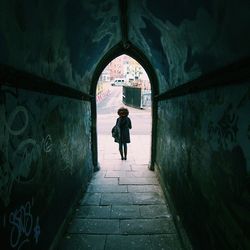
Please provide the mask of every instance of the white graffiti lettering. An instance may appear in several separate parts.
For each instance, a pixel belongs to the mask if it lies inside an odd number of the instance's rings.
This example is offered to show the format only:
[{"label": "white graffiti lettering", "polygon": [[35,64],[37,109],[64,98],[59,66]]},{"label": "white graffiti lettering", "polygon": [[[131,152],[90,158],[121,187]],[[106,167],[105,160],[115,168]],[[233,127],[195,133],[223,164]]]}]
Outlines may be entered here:
[{"label": "white graffiti lettering", "polygon": [[[26,108],[22,106],[17,106],[16,108],[10,115],[7,122],[5,123],[6,127],[11,135],[19,135],[23,133],[27,127],[29,122],[28,113]],[[14,122],[14,121],[19,113],[23,113],[24,117],[25,117],[24,121],[24,125],[19,129],[15,130],[16,129],[12,129],[12,125]]]},{"label": "white graffiti lettering", "polygon": [[30,242],[29,237],[30,237],[32,233],[32,228],[34,231],[34,235],[36,244],[38,243],[39,235],[40,237],[40,232],[39,217],[36,218],[36,225],[34,226],[33,220],[33,216],[31,213],[31,204],[30,202],[26,202],[26,204],[13,212],[10,213],[9,218],[9,222],[12,226],[12,228],[10,234],[10,244],[12,248],[16,248],[21,249],[22,246],[27,243]]},{"label": "white graffiti lettering", "polygon": [[[23,182],[31,181],[39,172],[42,163],[40,159],[41,153],[41,147],[37,141],[31,138],[25,138],[25,132],[32,129],[32,125],[28,128],[29,124],[33,124],[29,116],[28,109],[24,106],[16,106],[11,112],[7,112],[5,105],[0,105],[0,133],[2,136],[0,142],[0,155],[1,159],[0,164],[0,197],[6,207],[10,201],[11,192],[13,187],[14,182],[25,183]],[[48,141],[45,148],[48,152],[50,149]],[[17,145],[16,149],[13,145]]]},{"label": "white graffiti lettering", "polygon": [[45,139],[44,137],[42,141],[41,145],[42,143],[42,148],[45,153],[47,153],[51,152],[53,144],[52,141],[51,135],[47,135]]},{"label": "white graffiti lettering", "polygon": [[13,165],[16,166],[15,171],[17,176],[16,180],[20,180],[20,176],[27,178],[28,178],[29,175],[31,171],[31,168],[32,162],[36,162],[38,159],[40,154],[40,150],[38,144],[37,146],[36,141],[30,138],[23,141],[19,144],[17,150],[14,152],[13,157]]},{"label": "white graffiti lettering", "polygon": [[34,228],[34,236],[36,244],[38,243],[39,237],[41,232],[39,222],[39,217],[37,217],[36,220],[36,224]]}]

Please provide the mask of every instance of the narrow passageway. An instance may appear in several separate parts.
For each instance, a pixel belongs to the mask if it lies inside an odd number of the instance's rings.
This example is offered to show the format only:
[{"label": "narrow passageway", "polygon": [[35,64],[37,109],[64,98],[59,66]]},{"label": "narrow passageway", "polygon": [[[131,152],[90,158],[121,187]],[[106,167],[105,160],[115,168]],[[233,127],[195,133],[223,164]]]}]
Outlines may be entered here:
[{"label": "narrow passageway", "polygon": [[110,132],[111,128],[117,117],[116,110],[121,104],[121,88],[115,87],[110,89],[110,97],[105,99],[99,107],[98,121],[98,156],[100,167],[100,171],[96,172],[89,185],[87,191],[80,201],[61,244],[59,249],[65,250],[80,249],[120,250],[135,249],[165,249],[182,249],[178,239],[177,232],[160,186],[155,174],[155,172],[149,170],[151,133],[150,129],[151,117],[151,109],[140,110],[129,107],[131,120],[132,119],[131,142],[128,146],[128,160],[120,160],[120,155],[118,149],[118,144],[114,142]]},{"label": "narrow passageway", "polygon": [[[0,221],[0,250],[23,250],[126,249],[244,250],[250,250],[250,31],[250,0],[232,1],[181,0],[177,1],[87,0],[38,0],[34,1],[0,0]],[[132,127],[129,146],[128,132],[129,119],[120,119],[122,139],[119,145],[112,140],[111,131],[118,116],[117,111],[124,103],[128,106]],[[113,99],[105,87],[112,87]]]},{"label": "narrow passageway", "polygon": [[120,159],[118,150],[110,150],[112,139],[110,141],[108,135],[103,135],[101,139],[101,145],[103,152],[106,157],[101,160],[101,170],[96,172],[88,187],[86,194],[81,199],[59,249],[65,250],[86,249],[120,250],[135,249],[182,249],[178,239],[176,230],[171,216],[160,186],[154,172],[147,169],[147,164],[143,164],[143,154],[141,157],[141,164],[137,164],[133,158],[135,152],[133,147],[130,147],[130,160],[122,161]]}]

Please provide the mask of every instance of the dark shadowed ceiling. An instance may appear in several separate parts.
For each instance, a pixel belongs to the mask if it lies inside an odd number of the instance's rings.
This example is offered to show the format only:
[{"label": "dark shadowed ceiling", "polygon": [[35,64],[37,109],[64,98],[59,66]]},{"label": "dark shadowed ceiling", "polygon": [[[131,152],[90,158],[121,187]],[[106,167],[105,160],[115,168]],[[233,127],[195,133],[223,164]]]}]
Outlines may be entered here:
[{"label": "dark shadowed ceiling", "polygon": [[70,86],[89,93],[91,79],[96,67],[104,55],[113,47],[121,42],[129,42],[141,51],[148,59],[157,73],[160,93],[164,91],[196,78],[201,75],[241,59],[250,55],[250,36],[249,32],[250,14],[250,2],[246,0],[234,1],[217,0],[212,1],[192,0],[188,1],[184,0],[130,0],[126,1],[110,0],[35,0],[1,0],[0,5],[0,63],[8,65]]}]

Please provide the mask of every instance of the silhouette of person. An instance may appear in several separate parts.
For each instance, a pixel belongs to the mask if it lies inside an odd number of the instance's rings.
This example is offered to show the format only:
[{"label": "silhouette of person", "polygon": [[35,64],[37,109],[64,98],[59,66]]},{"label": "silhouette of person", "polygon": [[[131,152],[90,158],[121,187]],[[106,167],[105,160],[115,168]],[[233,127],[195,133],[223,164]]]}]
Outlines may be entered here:
[{"label": "silhouette of person", "polygon": [[119,116],[116,121],[116,125],[118,125],[120,129],[120,135],[119,140],[115,138],[115,142],[119,143],[119,150],[121,157],[122,160],[127,160],[127,143],[130,143],[130,131],[129,131],[132,127],[131,121],[129,117],[128,118],[129,113],[128,109],[123,107],[120,107],[117,112]]}]

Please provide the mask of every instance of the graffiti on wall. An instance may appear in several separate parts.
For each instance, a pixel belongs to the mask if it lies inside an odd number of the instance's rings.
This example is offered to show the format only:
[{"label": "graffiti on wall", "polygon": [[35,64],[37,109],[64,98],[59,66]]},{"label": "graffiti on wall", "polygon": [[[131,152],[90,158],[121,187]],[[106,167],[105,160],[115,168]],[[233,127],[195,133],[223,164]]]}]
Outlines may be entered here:
[{"label": "graffiti on wall", "polygon": [[[32,181],[40,173],[42,165],[41,158],[41,153],[50,153],[53,145],[51,134],[41,139],[33,138],[33,132],[34,128],[33,116],[26,106],[22,105],[12,106],[10,110],[7,110],[5,103],[1,101],[0,106],[0,136],[1,134],[0,143],[0,154],[1,158],[0,163],[0,198],[6,207],[9,203],[12,190],[14,183],[24,183]],[[3,92],[1,98],[2,97],[6,97],[3,94],[8,94]],[[17,98],[17,95],[12,94],[15,98]]]},{"label": "graffiti on wall", "polygon": [[217,140],[219,145],[222,145],[225,149],[231,142],[235,142],[236,140],[238,129],[238,122],[239,118],[237,114],[232,110],[232,105],[229,105],[227,109],[224,112],[222,116],[216,125],[214,122],[210,121],[209,125],[208,126],[208,134],[210,139],[215,135],[217,136]]},{"label": "graffiti on wall", "polygon": [[1,226],[4,228],[8,227],[9,229],[10,227],[9,236],[9,243],[11,247],[11,248],[21,250],[19,249],[25,248],[26,245],[32,242],[36,244],[38,243],[40,237],[41,231],[40,225],[39,222],[39,216],[35,216],[32,214],[33,200],[32,198],[32,202],[28,201],[24,204],[18,207],[7,215],[6,214],[2,217]]},{"label": "graffiti on wall", "polygon": [[52,140],[51,135],[47,135],[44,139],[43,137],[41,144],[43,152],[47,153],[51,152],[53,144]]},{"label": "graffiti on wall", "polygon": [[[83,103],[74,100],[37,93],[30,93],[24,90],[3,86],[0,90],[0,229],[2,242],[0,249],[5,243],[6,249],[31,249],[40,248],[47,249],[62,220],[73,199],[72,195],[63,197],[69,201],[66,207],[56,215],[52,211],[61,198],[56,195],[63,190],[72,190],[78,186],[88,177],[85,172],[91,171],[91,146],[84,138],[90,138],[90,130],[91,122],[87,112],[91,112],[90,103],[85,107]],[[58,179],[67,181],[67,187],[57,181]],[[34,197],[34,202],[27,198]],[[84,163],[90,167],[86,170]],[[41,236],[47,240],[41,240]],[[48,223],[48,219],[53,221]],[[41,232],[40,224],[42,228],[42,236]]]}]

